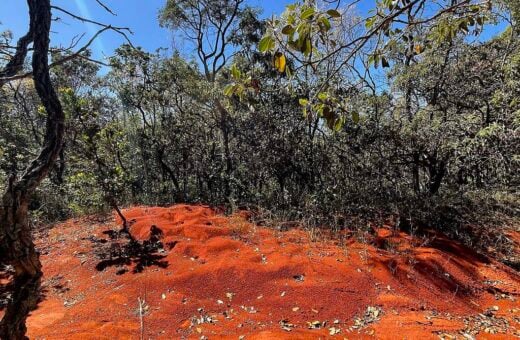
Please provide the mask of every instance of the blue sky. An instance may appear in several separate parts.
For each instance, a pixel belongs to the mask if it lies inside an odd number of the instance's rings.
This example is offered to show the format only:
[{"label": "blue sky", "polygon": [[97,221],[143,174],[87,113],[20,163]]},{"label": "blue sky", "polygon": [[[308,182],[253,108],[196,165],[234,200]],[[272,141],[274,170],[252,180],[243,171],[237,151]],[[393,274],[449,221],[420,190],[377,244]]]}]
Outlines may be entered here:
[{"label": "blue sky", "polygon": [[[52,0],[52,4],[61,7],[79,15],[116,26],[129,27],[135,33],[130,37],[135,46],[142,46],[145,50],[154,51],[159,47],[170,48],[174,45],[171,33],[159,26],[157,18],[159,9],[163,6],[166,0],[103,0],[118,16],[113,16],[107,12],[93,0]],[[84,43],[98,30],[97,26],[80,22],[69,17],[62,13],[54,11],[54,15],[61,18],[61,22],[53,22],[51,40],[51,46],[69,46],[74,37],[85,33]],[[0,31],[8,29],[14,33],[15,39],[24,34],[28,26],[28,20],[27,5],[25,0],[0,0]],[[125,41],[122,37],[112,32],[106,32],[92,47],[95,59],[101,59],[105,56],[110,56],[113,50]],[[280,14],[288,4],[296,0],[246,0],[249,5],[262,8],[264,17],[269,17],[273,14]],[[480,39],[486,39],[504,28],[503,23],[501,26],[488,29]],[[361,11],[374,3],[370,1],[360,1]],[[181,42],[177,47],[182,48]]]},{"label": "blue sky", "polygon": [[[79,15],[116,26],[127,27],[131,28],[134,33],[130,38],[136,46],[142,46],[145,50],[153,51],[161,47],[172,48],[172,35],[166,30],[159,27],[157,18],[159,9],[164,5],[165,0],[104,0],[105,4],[109,6],[118,16],[113,16],[100,7],[95,0],[53,0],[52,4],[61,7]],[[8,29],[13,32],[15,39],[26,32],[28,25],[27,5],[25,0],[0,0],[0,32]],[[53,22],[52,26],[51,45],[55,46],[59,45],[68,46],[75,36],[85,33],[84,42],[97,31],[97,26],[90,24],[84,24],[54,10],[53,14],[61,18],[62,22]],[[95,58],[102,58],[110,55],[115,48],[125,41],[118,35],[112,32],[106,32],[92,47]],[[262,8],[264,16],[280,13],[291,0],[247,0],[250,5]]]}]

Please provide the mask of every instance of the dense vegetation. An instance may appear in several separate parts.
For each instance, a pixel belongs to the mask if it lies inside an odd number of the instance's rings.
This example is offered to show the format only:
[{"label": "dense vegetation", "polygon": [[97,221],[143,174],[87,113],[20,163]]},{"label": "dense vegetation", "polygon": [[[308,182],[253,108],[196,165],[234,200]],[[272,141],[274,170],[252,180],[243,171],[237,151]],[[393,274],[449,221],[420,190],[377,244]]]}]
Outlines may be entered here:
[{"label": "dense vegetation", "polygon": [[[65,115],[64,143],[50,172],[30,200],[29,209],[33,222],[50,222],[76,215],[95,213],[133,204],[165,205],[183,201],[254,210],[261,216],[296,222],[304,227],[367,229],[367,224],[390,219],[400,228],[436,228],[482,249],[490,246],[502,260],[513,262],[509,240],[501,228],[518,220],[520,209],[518,190],[520,183],[520,42],[515,24],[519,10],[516,2],[449,1],[452,7],[432,8],[427,1],[378,2],[376,14],[366,20],[352,6],[319,6],[310,0],[291,7],[275,21],[262,20],[257,10],[249,7],[241,0],[169,0],[159,15],[160,23],[186,42],[187,51],[151,52],[126,44],[117,49],[107,68],[92,60],[87,48],[71,59],[72,51],[52,50],[51,76]],[[21,175],[45,143],[48,111],[30,77],[3,82],[0,91],[0,183],[6,184]],[[13,48],[9,31],[0,36],[0,64],[11,60]],[[501,31],[491,24],[496,21],[506,28]]]}]

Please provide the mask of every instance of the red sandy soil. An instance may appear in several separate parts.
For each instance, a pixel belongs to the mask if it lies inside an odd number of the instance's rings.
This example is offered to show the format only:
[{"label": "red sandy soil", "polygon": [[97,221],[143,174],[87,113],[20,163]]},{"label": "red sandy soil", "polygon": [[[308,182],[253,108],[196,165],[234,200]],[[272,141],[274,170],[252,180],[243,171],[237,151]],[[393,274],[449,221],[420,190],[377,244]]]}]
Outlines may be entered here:
[{"label": "red sandy soil", "polygon": [[[95,254],[110,247],[112,241],[104,231],[119,229],[117,222],[83,218],[68,221],[53,227],[39,242],[45,276],[43,300],[28,320],[28,335],[32,339],[140,339],[276,339],[347,339],[368,338],[391,339],[473,339],[510,339],[520,336],[520,274],[510,268],[479,255],[437,234],[427,242],[382,227],[371,244],[357,242],[353,236],[340,244],[332,238],[318,241],[310,240],[309,233],[295,228],[284,232],[256,226],[248,222],[246,213],[226,217],[205,206],[176,205],[168,208],[134,207],[123,212],[131,222],[131,233],[140,240],[148,239],[152,224],[162,229],[166,267],[148,266],[139,274],[132,271],[134,263],[125,267],[130,271],[117,275],[123,267],[111,266],[97,271],[100,260]],[[310,329],[309,322],[314,322],[316,329]]]}]

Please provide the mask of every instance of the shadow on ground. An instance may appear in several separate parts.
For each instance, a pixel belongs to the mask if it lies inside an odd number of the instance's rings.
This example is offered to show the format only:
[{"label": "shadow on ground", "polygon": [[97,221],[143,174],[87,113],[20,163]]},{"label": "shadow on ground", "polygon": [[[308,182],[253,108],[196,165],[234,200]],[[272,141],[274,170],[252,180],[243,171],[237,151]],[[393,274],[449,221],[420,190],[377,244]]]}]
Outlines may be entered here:
[{"label": "shadow on ground", "polygon": [[97,271],[102,271],[110,267],[117,267],[116,274],[121,275],[130,271],[134,273],[140,273],[147,267],[156,266],[162,268],[168,268],[168,262],[164,259],[166,256],[164,247],[162,242],[163,234],[162,230],[153,224],[150,229],[150,238],[141,242],[136,240],[125,232],[110,230],[103,232],[109,238],[99,238],[91,237],[90,239],[94,246],[94,251],[97,257],[100,261],[96,266]]}]

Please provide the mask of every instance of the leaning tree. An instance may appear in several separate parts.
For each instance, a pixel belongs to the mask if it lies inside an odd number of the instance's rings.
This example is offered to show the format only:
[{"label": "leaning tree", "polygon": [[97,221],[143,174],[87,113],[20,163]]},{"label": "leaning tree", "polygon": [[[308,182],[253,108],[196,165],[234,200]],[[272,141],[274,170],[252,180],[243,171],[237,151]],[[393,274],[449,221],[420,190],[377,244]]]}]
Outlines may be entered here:
[{"label": "leaning tree", "polygon": [[25,323],[28,313],[36,307],[39,295],[40,282],[42,274],[40,260],[34,245],[30,225],[28,219],[28,207],[31,196],[52,167],[60,151],[64,134],[64,114],[58,97],[52,85],[50,76],[48,59],[49,41],[49,35],[51,23],[51,9],[50,0],[28,0],[30,21],[28,33],[18,40],[15,54],[0,73],[0,84],[4,83],[18,74],[23,68],[29,45],[33,44],[32,63],[32,75],[36,90],[46,111],[46,129],[42,147],[38,156],[29,164],[19,179],[14,174],[9,178],[9,182],[2,197],[2,205],[0,209],[0,260],[2,264],[12,266],[14,273],[13,284],[14,290],[0,325],[0,339],[20,339],[25,337],[26,328]]},{"label": "leaning tree", "polygon": [[[50,0],[27,0],[29,12],[29,28],[27,33],[19,39],[12,55],[0,71],[0,86],[32,76],[37,94],[45,111],[45,133],[38,155],[25,169],[21,175],[11,174],[2,196],[2,204],[0,208],[0,265],[11,267],[13,272],[12,284],[13,291],[0,326],[0,339],[24,339],[26,331],[26,319],[31,310],[35,309],[38,303],[42,272],[41,262],[33,241],[32,232],[28,217],[29,204],[32,196],[40,184],[53,167],[62,148],[65,130],[65,115],[58,96],[53,86],[49,69],[77,57],[85,57],[84,53],[97,37],[102,33],[110,30],[121,34],[128,40],[126,33],[130,30],[104,24],[80,17],[58,6],[52,6]],[[51,10],[59,11],[77,20],[97,25],[101,28],[84,46],[60,59],[49,63],[50,32],[52,17]],[[24,67],[32,43],[31,67],[29,71]],[[99,0],[96,2],[112,14],[111,10]]]}]

